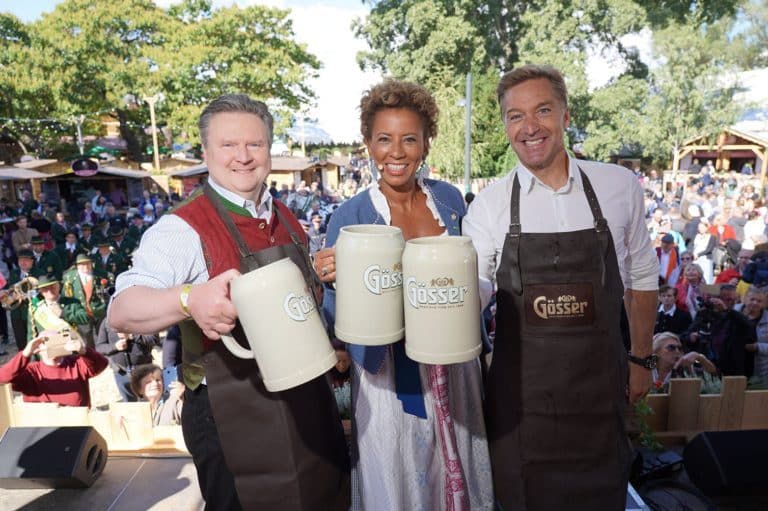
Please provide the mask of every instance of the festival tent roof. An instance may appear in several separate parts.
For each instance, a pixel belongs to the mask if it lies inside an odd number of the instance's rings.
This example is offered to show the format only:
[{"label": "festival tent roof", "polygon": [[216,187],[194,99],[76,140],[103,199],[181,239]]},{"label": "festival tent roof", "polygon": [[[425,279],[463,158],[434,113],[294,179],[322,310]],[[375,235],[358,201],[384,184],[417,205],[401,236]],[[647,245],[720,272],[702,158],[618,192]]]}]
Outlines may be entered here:
[{"label": "festival tent roof", "polygon": [[0,180],[12,180],[35,179],[42,179],[50,177],[50,175],[42,172],[21,168],[15,167],[0,167]]}]

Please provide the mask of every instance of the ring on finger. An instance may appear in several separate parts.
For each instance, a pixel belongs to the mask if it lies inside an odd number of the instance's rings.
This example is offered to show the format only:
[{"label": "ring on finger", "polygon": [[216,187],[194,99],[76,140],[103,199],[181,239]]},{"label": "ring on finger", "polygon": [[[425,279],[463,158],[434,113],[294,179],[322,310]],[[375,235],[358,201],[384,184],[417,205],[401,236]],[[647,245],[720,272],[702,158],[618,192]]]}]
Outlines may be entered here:
[{"label": "ring on finger", "polygon": [[326,276],[329,272],[328,268],[325,266],[324,265],[321,269],[321,274],[322,276]]}]

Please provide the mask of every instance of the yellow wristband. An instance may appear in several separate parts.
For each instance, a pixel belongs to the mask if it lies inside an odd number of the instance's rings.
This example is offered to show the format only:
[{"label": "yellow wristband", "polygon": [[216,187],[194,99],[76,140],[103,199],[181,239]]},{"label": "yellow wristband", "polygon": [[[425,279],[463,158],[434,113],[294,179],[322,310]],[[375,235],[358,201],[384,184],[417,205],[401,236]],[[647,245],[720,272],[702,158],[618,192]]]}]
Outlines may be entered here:
[{"label": "yellow wristband", "polygon": [[187,318],[191,317],[190,311],[188,307],[188,303],[189,295],[193,284],[186,284],[182,286],[179,298],[180,303],[182,311]]}]

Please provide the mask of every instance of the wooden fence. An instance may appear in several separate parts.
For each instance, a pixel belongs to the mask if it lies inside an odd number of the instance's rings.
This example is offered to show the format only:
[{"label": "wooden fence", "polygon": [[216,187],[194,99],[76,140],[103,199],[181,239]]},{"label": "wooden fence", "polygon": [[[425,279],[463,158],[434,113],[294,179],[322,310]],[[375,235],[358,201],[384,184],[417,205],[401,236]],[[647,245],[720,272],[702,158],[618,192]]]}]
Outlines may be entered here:
[{"label": "wooden fence", "polygon": [[661,437],[679,436],[689,438],[702,431],[713,431],[759,429],[768,429],[768,390],[746,390],[747,380],[742,375],[722,378],[721,394],[700,395],[702,381],[696,378],[671,380],[669,394],[652,394],[647,397],[648,404],[654,413],[646,419],[651,429]]}]

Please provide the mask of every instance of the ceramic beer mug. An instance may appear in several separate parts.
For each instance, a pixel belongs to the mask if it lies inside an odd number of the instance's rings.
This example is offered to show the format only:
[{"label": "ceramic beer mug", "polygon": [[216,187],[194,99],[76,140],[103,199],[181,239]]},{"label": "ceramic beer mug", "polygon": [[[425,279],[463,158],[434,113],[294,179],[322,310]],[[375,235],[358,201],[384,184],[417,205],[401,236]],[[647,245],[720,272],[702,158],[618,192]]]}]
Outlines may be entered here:
[{"label": "ceramic beer mug", "polygon": [[234,278],[230,283],[230,297],[238,312],[238,318],[252,350],[245,349],[230,336],[222,335],[222,342],[233,355],[244,359],[255,358],[267,391],[276,392],[292,388],[307,382],[323,374],[336,364],[337,359],[322,322],[313,297],[304,280],[300,269],[287,257]]},{"label": "ceramic beer mug", "polygon": [[335,247],[336,273],[335,336],[345,342],[369,346],[384,345],[402,340],[404,332],[401,259],[404,243],[401,230],[396,227],[381,225],[354,225],[341,228]]},{"label": "ceramic beer mug", "polygon": [[437,364],[461,363],[471,360],[479,355],[482,347],[480,333],[480,306],[478,290],[477,256],[470,238],[465,236],[431,236],[408,240],[403,255],[403,292],[405,305],[406,353],[409,358],[422,363]]}]

